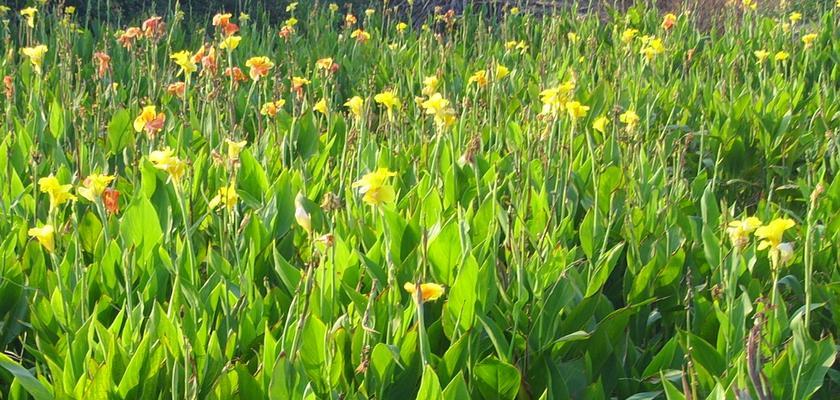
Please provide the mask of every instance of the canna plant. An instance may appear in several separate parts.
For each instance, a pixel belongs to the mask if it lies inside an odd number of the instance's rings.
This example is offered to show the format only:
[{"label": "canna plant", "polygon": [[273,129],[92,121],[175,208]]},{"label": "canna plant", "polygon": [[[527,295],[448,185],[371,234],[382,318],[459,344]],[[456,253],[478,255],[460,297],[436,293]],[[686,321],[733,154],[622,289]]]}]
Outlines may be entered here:
[{"label": "canna plant", "polygon": [[431,399],[834,399],[840,390],[837,354],[840,319],[840,157],[837,133],[840,129],[840,8],[825,1],[813,7],[790,1],[778,9],[752,1],[730,2],[711,23],[690,7],[661,11],[642,2],[620,10],[607,5],[582,14],[570,7],[537,14],[525,6],[492,8],[472,3],[460,13],[442,8],[419,20],[415,4],[377,3],[368,9],[315,2],[288,3],[282,24],[273,23],[256,2],[244,1],[239,9],[194,16],[174,2],[167,11],[98,21],[52,1],[17,10],[0,5],[3,90],[0,159],[0,399],[108,398],[141,399],[370,399],[412,398]]}]

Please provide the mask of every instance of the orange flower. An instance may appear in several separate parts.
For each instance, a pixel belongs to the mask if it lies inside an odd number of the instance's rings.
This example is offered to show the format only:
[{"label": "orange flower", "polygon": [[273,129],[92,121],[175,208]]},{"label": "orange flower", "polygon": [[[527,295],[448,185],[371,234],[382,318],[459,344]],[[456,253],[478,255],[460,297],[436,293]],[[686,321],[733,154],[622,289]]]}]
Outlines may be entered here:
[{"label": "orange flower", "polygon": [[248,78],[242,71],[239,67],[227,67],[224,73],[225,76],[231,78],[235,82],[244,82],[248,80]]},{"label": "orange flower", "polygon": [[7,75],[3,79],[5,91],[5,95],[7,99],[11,99],[14,95],[14,82],[12,77]]},{"label": "orange flower", "polygon": [[165,113],[156,113],[156,107],[152,105],[143,108],[142,112],[135,120],[133,126],[136,131],[140,132],[145,130],[148,135],[152,137],[163,128],[165,121]]},{"label": "orange flower", "polygon": [[142,29],[146,37],[150,39],[157,40],[165,34],[166,26],[161,17],[157,16],[154,16],[149,18],[142,23]]},{"label": "orange flower", "polygon": [[270,69],[274,68],[274,63],[270,61],[269,57],[262,56],[257,57],[252,57],[246,61],[246,66],[250,68],[249,74],[251,79],[258,80],[262,77],[267,76]]},{"label": "orange flower", "polygon": [[213,26],[222,27],[230,23],[230,19],[233,15],[229,13],[218,13],[213,17],[212,22]]},{"label": "orange flower", "polygon": [[167,93],[171,95],[176,97],[183,98],[185,93],[186,86],[184,82],[177,82],[170,84],[167,88]]},{"label": "orange flower", "polygon": [[111,188],[107,188],[103,193],[102,197],[105,208],[109,213],[113,214],[117,214],[119,211],[119,199],[120,193],[118,190]]},{"label": "orange flower", "polygon": [[201,75],[204,75],[206,73],[210,73],[211,75],[215,75],[217,71],[218,67],[216,55],[215,48],[211,46],[208,46],[209,50],[207,50],[205,55],[204,52],[205,48],[202,48],[200,62],[202,66],[202,70]]},{"label": "orange flower", "polygon": [[[437,299],[441,297],[445,292],[444,287],[438,284],[432,283],[425,283],[420,285],[421,296],[423,301],[432,301]],[[415,284],[406,282],[404,285],[404,289],[413,296],[415,295],[417,289]]]},{"label": "orange flower", "polygon": [[143,34],[143,32],[140,28],[136,27],[130,27],[120,34],[117,40],[123,47],[127,49],[131,49],[135,40]]},{"label": "orange flower", "polygon": [[234,34],[239,31],[239,27],[237,24],[231,23],[227,23],[223,28],[223,32],[226,37],[228,37]]},{"label": "orange flower", "polygon": [[673,13],[669,13],[664,16],[663,21],[660,26],[665,30],[669,30],[675,25],[677,20],[677,16]]},{"label": "orange flower", "polygon": [[278,33],[279,36],[285,40],[286,40],[290,39],[295,30],[292,26],[284,25],[280,30]]},{"label": "orange flower", "polygon": [[110,63],[111,57],[107,54],[103,52],[94,52],[94,58],[98,63],[98,75],[100,78],[104,77],[106,73],[110,68]]},{"label": "orange flower", "polygon": [[362,29],[357,29],[351,33],[351,38],[353,38],[357,40],[357,42],[364,44],[366,42],[371,38],[371,34],[367,32]]},{"label": "orange flower", "polygon": [[357,19],[354,15],[350,14],[347,14],[345,17],[345,23],[347,27],[350,27],[356,24],[357,20]]}]

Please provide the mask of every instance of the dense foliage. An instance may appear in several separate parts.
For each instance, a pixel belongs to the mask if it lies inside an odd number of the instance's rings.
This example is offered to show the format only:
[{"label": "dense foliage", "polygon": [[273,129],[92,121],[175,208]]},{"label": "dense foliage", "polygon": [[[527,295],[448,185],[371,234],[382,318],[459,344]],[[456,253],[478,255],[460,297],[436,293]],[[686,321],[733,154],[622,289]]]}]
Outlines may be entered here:
[{"label": "dense foliage", "polygon": [[84,25],[75,10],[52,6],[2,11],[0,76],[4,76],[0,181],[0,399],[111,398],[552,399],[832,399],[840,394],[840,372],[836,360],[840,322],[840,154],[840,9],[832,5],[805,16],[793,9],[771,14],[744,0],[721,10],[721,27],[698,29],[692,12],[664,13],[639,5],[624,11],[579,15],[567,11],[539,18],[511,7],[497,21],[441,10],[426,21],[401,21],[381,7],[351,14],[338,6],[283,11],[292,16],[278,27],[259,12],[219,15],[197,24],[176,7],[160,16],[137,16],[136,26]]}]

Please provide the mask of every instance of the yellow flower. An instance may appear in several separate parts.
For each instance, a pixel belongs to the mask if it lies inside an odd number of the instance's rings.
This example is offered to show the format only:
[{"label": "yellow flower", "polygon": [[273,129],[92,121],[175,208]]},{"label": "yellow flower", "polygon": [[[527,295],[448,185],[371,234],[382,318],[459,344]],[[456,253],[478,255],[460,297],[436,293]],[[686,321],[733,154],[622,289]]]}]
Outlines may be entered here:
[{"label": "yellow flower", "polygon": [[184,50],[170,55],[170,59],[174,60],[174,61],[181,69],[179,75],[182,73],[185,75],[185,80],[189,82],[190,75],[197,70],[197,66],[190,51]]},{"label": "yellow flower", "polygon": [[592,126],[596,131],[603,133],[605,133],[607,125],[609,124],[609,120],[608,118],[604,116],[599,116],[601,117],[596,118]]},{"label": "yellow flower", "polygon": [[513,7],[509,10],[511,15],[518,15],[520,11],[519,7]]},{"label": "yellow flower", "polygon": [[360,118],[363,113],[364,101],[360,96],[355,96],[344,102],[344,106],[348,108],[355,117]]},{"label": "yellow flower", "polygon": [[455,122],[454,111],[449,105],[450,104],[448,100],[444,99],[440,93],[434,93],[431,97],[421,103],[421,107],[425,110],[426,114],[434,116],[436,123],[440,126],[449,127]]},{"label": "yellow flower", "polygon": [[422,94],[428,96],[434,94],[437,90],[439,84],[439,80],[437,76],[433,75],[432,76],[428,76],[423,79],[423,83],[424,87],[422,89]]},{"label": "yellow flower", "polygon": [[300,91],[304,86],[310,84],[311,82],[310,80],[302,77],[294,76],[291,81],[292,89],[292,90],[296,91]]},{"label": "yellow flower", "polygon": [[396,26],[396,30],[401,33],[407,30],[408,26],[409,25],[404,22],[399,22]]},{"label": "yellow flower", "polygon": [[254,80],[258,80],[262,77],[267,76],[270,69],[274,67],[274,63],[270,61],[269,57],[262,56],[257,57],[253,57],[247,60],[245,65],[250,68],[249,75]]},{"label": "yellow flower", "polygon": [[214,209],[221,204],[228,209],[233,209],[236,205],[239,198],[235,188],[236,184],[234,180],[229,186],[220,188],[216,196],[212,198],[208,204],[209,209]]},{"label": "yellow flower", "polygon": [[295,11],[298,5],[298,2],[291,2],[293,3],[288,4],[285,11],[290,13]]},{"label": "yellow flower", "polygon": [[799,12],[792,12],[789,17],[789,22],[790,20],[791,24],[794,24],[800,21],[802,17],[802,14]]},{"label": "yellow flower", "polygon": [[35,24],[35,18],[38,10],[36,8],[32,7],[28,7],[21,10],[20,14],[26,18],[27,24],[30,28],[34,28]]},{"label": "yellow flower", "polygon": [[664,52],[665,48],[663,43],[661,39],[657,38],[651,38],[648,42],[646,46],[642,48],[641,53],[645,56],[648,61],[651,61],[655,56]]},{"label": "yellow flower", "polygon": [[177,183],[185,173],[186,169],[186,163],[175,156],[173,151],[168,147],[163,150],[152,151],[148,158],[155,168],[166,171],[170,176],[171,179]]},{"label": "yellow flower", "polygon": [[738,248],[742,248],[746,246],[748,242],[750,234],[763,224],[757,217],[748,217],[741,220],[730,222],[726,230],[727,233],[733,246]]},{"label": "yellow flower", "polygon": [[375,14],[375,10],[371,8],[365,10],[365,15],[368,17],[370,17]]},{"label": "yellow flower", "polygon": [[43,60],[45,55],[48,50],[47,46],[43,45],[39,45],[32,47],[26,47],[21,49],[21,53],[29,58],[32,65],[36,73],[41,74],[42,70]]},{"label": "yellow flower", "polygon": [[575,80],[570,80],[553,88],[546,89],[540,92],[541,102],[543,103],[542,114],[556,114],[562,110],[564,105],[568,100],[575,88]]},{"label": "yellow flower", "polygon": [[50,208],[51,210],[69,201],[74,201],[78,199],[70,192],[73,186],[69,184],[62,185],[55,176],[51,174],[47,177],[40,178],[38,182],[40,191],[48,194],[50,201]]},{"label": "yellow flower", "polygon": [[224,39],[220,45],[221,50],[222,49],[227,49],[230,51],[232,51],[237,48],[241,40],[241,36],[229,36]]},{"label": "yellow flower", "polygon": [[782,243],[784,231],[795,226],[795,222],[793,220],[785,218],[778,218],[771,221],[769,224],[758,227],[755,231],[755,236],[762,240],[761,241],[758,246],[758,250],[763,250],[769,248],[776,249],[778,245]]},{"label": "yellow flower", "polygon": [[274,117],[278,113],[285,103],[285,99],[281,99],[274,101],[270,101],[263,104],[260,111],[261,114],[270,117]]},{"label": "yellow flower", "polygon": [[626,129],[631,130],[637,125],[640,119],[636,112],[633,110],[627,110],[626,112],[622,113],[619,117],[620,122],[626,124]]},{"label": "yellow flower", "polygon": [[497,80],[500,80],[510,75],[510,70],[505,66],[500,64],[496,64],[496,69],[494,78]]},{"label": "yellow flower", "polygon": [[165,122],[165,113],[156,113],[156,108],[154,105],[150,105],[143,108],[140,115],[134,120],[133,126],[136,132],[140,132],[145,131],[150,134],[154,134],[162,129]]},{"label": "yellow flower", "polygon": [[352,184],[352,187],[359,188],[359,192],[363,195],[363,201],[368,204],[374,206],[394,202],[395,198],[395,191],[393,187],[387,184],[388,179],[396,175],[396,173],[391,171],[386,168],[379,168],[378,170],[367,174],[357,181]]},{"label": "yellow flower", "polygon": [[568,32],[567,35],[567,40],[572,43],[574,44],[575,43],[578,41],[579,37],[575,32]]},{"label": "yellow flower", "polygon": [[744,7],[745,8],[752,10],[756,10],[757,6],[757,1],[755,0],[742,0],[742,4]]},{"label": "yellow flower", "polygon": [[339,7],[336,3],[330,3],[329,6],[329,10],[334,13],[338,11]]},{"label": "yellow flower", "polygon": [[785,51],[780,51],[775,54],[774,59],[775,61],[780,62],[787,60],[789,57],[789,53],[788,53]]},{"label": "yellow flower", "polygon": [[395,109],[399,110],[401,107],[401,103],[398,97],[394,93],[393,91],[385,91],[374,96],[374,101],[377,103],[386,107],[389,118],[390,119],[393,117],[392,110]]},{"label": "yellow flower", "polygon": [[328,57],[326,58],[322,58],[317,60],[315,65],[318,70],[325,70],[329,71],[333,66],[334,65],[334,61],[332,58]]},{"label": "yellow flower", "polygon": [[83,186],[77,190],[79,195],[88,200],[94,203],[99,198],[108,186],[115,178],[114,176],[99,174],[94,173],[88,176],[83,182]]},{"label": "yellow flower", "polygon": [[811,33],[809,34],[803,35],[801,39],[804,44],[805,48],[809,48],[812,47],[814,41],[817,39],[818,35],[815,33]]},{"label": "yellow flower", "polygon": [[285,21],[284,25],[288,27],[294,27],[296,24],[297,26],[298,21],[295,17],[291,17]]},{"label": "yellow flower", "polygon": [[480,87],[486,86],[488,82],[487,75],[485,70],[479,70],[472,74],[468,79],[468,85],[472,84],[476,84]]},{"label": "yellow flower", "polygon": [[579,101],[570,101],[565,103],[565,107],[572,121],[576,121],[576,120],[585,116],[588,111],[590,107],[582,105]]},{"label": "yellow flower", "polygon": [[[438,284],[432,283],[425,283],[420,285],[421,297],[423,301],[432,301],[437,299],[441,297],[445,292],[444,287]],[[409,283],[408,282],[404,284],[404,288],[407,292],[413,296],[415,296],[417,288],[417,284]]]},{"label": "yellow flower", "polygon": [[247,145],[247,141],[234,141],[230,139],[225,139],[228,146],[228,150],[227,154],[229,160],[233,161],[238,160],[242,149]]},{"label": "yellow flower", "polygon": [[757,59],[758,63],[760,63],[764,62],[769,55],[770,54],[768,51],[764,50],[758,50],[753,53],[754,55]]},{"label": "yellow flower", "polygon": [[298,193],[295,199],[295,217],[296,221],[304,230],[307,234],[312,235],[311,215],[304,209],[303,202],[305,198],[302,193]]},{"label": "yellow flower", "polygon": [[638,34],[640,32],[636,29],[629,28],[631,29],[627,29],[622,33],[621,37],[621,41],[625,44],[629,44]]},{"label": "yellow flower", "polygon": [[41,227],[32,228],[28,230],[28,235],[34,238],[50,253],[54,252],[55,248],[54,233],[54,229],[52,225],[47,224]]},{"label": "yellow flower", "polygon": [[327,114],[327,103],[325,98],[322,98],[322,99],[315,103],[313,107],[314,110],[319,112],[325,115]]}]

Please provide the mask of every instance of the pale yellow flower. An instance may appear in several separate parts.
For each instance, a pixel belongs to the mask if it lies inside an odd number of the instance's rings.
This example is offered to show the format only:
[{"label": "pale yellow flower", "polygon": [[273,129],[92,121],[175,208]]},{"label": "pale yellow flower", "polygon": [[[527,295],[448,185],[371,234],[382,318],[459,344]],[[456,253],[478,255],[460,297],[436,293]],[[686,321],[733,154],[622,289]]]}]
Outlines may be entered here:
[{"label": "pale yellow flower", "polygon": [[328,110],[327,103],[325,98],[323,98],[317,102],[313,105],[313,109],[318,112],[322,114],[326,115]]},{"label": "pale yellow flower", "polygon": [[221,50],[222,49],[227,49],[230,51],[232,51],[237,48],[242,38],[241,36],[229,36],[224,39],[220,45]]},{"label": "pale yellow flower", "polygon": [[608,118],[604,116],[599,116],[601,117],[596,118],[592,125],[595,130],[601,133],[605,133],[607,125],[609,124],[609,120]]},{"label": "pale yellow flower", "polygon": [[114,176],[94,173],[88,176],[83,182],[83,186],[77,189],[78,194],[89,201],[94,202],[99,198],[108,186],[115,178]]},{"label": "pale yellow flower", "polygon": [[571,120],[575,121],[585,116],[590,107],[582,105],[579,101],[570,101],[566,102],[564,106],[568,113]]},{"label": "pale yellow flower", "polygon": [[208,204],[209,209],[214,209],[220,205],[221,205],[228,209],[233,209],[236,205],[238,201],[239,197],[236,191],[236,184],[234,180],[229,186],[223,187],[219,189],[217,194],[212,198]]},{"label": "pale yellow flower", "polygon": [[36,8],[32,7],[26,7],[20,11],[20,14],[26,18],[27,26],[31,28],[35,28],[35,18],[38,11]]},{"label": "pale yellow flower", "polygon": [[55,176],[51,174],[51,175],[39,179],[38,182],[39,188],[42,193],[47,193],[50,200],[50,209],[52,210],[69,201],[74,201],[78,199],[71,192],[73,185],[71,184],[61,184]]},{"label": "pale yellow flower", "polygon": [[32,228],[28,230],[28,235],[36,239],[47,251],[51,253],[55,251],[54,229],[52,225],[47,224],[41,227]]},{"label": "pale yellow flower", "polygon": [[363,115],[364,101],[360,96],[355,96],[345,101],[344,106],[348,108],[355,117],[359,118]]},{"label": "pale yellow flower", "polygon": [[627,110],[626,112],[622,113],[619,117],[620,122],[624,123],[628,131],[634,129],[638,123],[640,119],[637,113],[633,110]]},{"label": "pale yellow flower", "polygon": [[43,45],[37,45],[33,47],[26,47],[21,49],[21,53],[29,58],[31,65],[32,63],[33,68],[37,74],[41,74],[44,57],[48,50],[47,46]]}]

